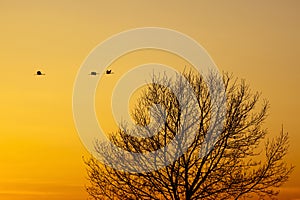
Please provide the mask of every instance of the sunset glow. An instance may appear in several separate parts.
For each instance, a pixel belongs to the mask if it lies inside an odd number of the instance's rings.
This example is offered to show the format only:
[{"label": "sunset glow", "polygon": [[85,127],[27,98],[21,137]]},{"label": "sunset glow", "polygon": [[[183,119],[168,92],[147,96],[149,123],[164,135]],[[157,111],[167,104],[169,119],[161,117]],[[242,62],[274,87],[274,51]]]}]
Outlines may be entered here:
[{"label": "sunset glow", "polygon": [[[88,198],[84,186],[88,184],[83,157],[88,158],[89,154],[80,140],[74,124],[72,108],[72,96],[75,79],[79,69],[84,60],[97,45],[113,35],[126,30],[141,27],[162,27],[179,31],[191,37],[206,49],[221,71],[232,72],[234,76],[245,79],[254,91],[262,91],[262,97],[269,100],[271,107],[265,126],[269,132],[269,137],[273,137],[280,133],[282,125],[290,135],[290,148],[286,161],[296,166],[289,181],[281,188],[279,199],[290,200],[300,199],[300,154],[299,135],[300,91],[299,87],[300,71],[300,25],[300,1],[295,0],[281,1],[221,1],[217,2],[199,1],[137,1],[73,1],[69,0],[57,1],[40,1],[36,0],[18,1],[0,0],[0,42],[1,46],[0,67],[1,92],[0,117],[1,122],[0,131],[0,199],[15,200],[38,200],[43,199],[59,200],[72,199],[77,200]],[[110,98],[114,87],[120,77],[135,66],[145,63],[164,63],[182,72],[189,63],[180,57],[158,50],[143,50],[133,52],[118,59],[109,67],[115,74],[103,76],[99,82],[96,95],[96,108],[98,120],[104,130],[110,132],[115,131],[118,123],[114,122],[110,108]],[[33,75],[39,70],[46,74],[42,76]],[[133,99],[129,106],[133,107]]]}]

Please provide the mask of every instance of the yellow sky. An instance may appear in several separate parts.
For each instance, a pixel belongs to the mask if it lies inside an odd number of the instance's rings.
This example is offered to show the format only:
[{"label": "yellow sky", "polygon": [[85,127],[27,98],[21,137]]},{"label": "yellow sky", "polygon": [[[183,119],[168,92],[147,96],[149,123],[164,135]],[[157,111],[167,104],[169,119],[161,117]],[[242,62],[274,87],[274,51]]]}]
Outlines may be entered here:
[{"label": "yellow sky", "polygon": [[[300,167],[299,157],[300,153],[299,141],[300,85],[300,36],[300,2],[296,0],[278,1],[217,1],[157,1],[136,0],[128,1],[45,1],[20,1],[0,0],[0,89],[1,93],[0,108],[0,199],[14,200],[21,199],[86,199],[86,194],[83,187],[87,182],[82,156],[88,155],[75,130],[72,113],[72,92],[76,74],[85,58],[96,45],[114,34],[133,28],[149,26],[155,26],[173,29],[189,35],[204,46],[220,69],[231,72],[238,77],[245,78],[251,85],[253,89],[261,91],[264,97],[270,100],[271,105],[270,114],[266,124],[273,136],[278,133],[282,124],[290,132],[291,144],[288,160]],[[300,168],[297,167],[283,190],[281,199],[300,198]],[[41,77],[32,76],[37,69],[45,70],[46,76]]]}]

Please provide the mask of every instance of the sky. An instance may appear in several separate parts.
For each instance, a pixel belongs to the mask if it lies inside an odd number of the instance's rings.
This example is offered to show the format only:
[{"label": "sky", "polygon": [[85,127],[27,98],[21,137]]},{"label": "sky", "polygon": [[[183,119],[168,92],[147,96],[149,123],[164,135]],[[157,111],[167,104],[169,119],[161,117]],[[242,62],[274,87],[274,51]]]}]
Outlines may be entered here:
[{"label": "sky", "polygon": [[[231,72],[237,77],[245,79],[254,91],[261,91],[263,97],[269,100],[271,106],[265,126],[269,131],[269,136],[274,137],[279,133],[282,125],[290,135],[290,149],[286,161],[296,166],[291,178],[281,189],[280,199],[300,199],[300,135],[299,117],[300,109],[300,23],[300,1],[294,0],[281,1],[277,0],[255,1],[180,1],[175,0],[157,1],[136,0],[120,1],[78,1],[64,0],[60,1],[40,0],[19,1],[0,0],[0,122],[0,199],[18,200],[52,199],[56,200],[69,199],[86,199],[87,195],[84,188],[88,183],[83,158],[88,156],[88,152],[80,140],[74,124],[72,109],[72,94],[77,72],[85,59],[97,45],[113,35],[133,28],[150,27],[160,27],[172,29],[190,36],[205,48],[221,71]],[[136,54],[117,60],[111,68],[117,73],[109,80],[101,79],[97,88],[96,107],[101,111],[101,105],[108,102],[114,84],[119,77],[118,72],[125,73],[132,65],[152,60],[165,62],[179,68],[182,61],[160,52],[137,52]],[[113,125],[108,108],[102,108],[103,112],[96,114],[106,130],[110,131]],[[37,69],[46,72],[46,76],[33,76]],[[103,84],[110,85],[105,88]],[[103,92],[105,97],[101,99]]]}]

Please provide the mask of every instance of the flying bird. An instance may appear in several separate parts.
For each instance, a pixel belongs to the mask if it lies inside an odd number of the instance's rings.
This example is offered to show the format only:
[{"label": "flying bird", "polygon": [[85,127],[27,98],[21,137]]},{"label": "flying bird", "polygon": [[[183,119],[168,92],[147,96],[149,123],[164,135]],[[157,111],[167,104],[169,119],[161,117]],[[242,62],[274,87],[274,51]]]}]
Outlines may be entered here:
[{"label": "flying bird", "polygon": [[36,74],[33,75],[38,75],[38,76],[42,75],[46,75],[40,71],[37,71]]},{"label": "flying bird", "polygon": [[112,70],[106,70],[106,74],[113,74]]},{"label": "flying bird", "polygon": [[92,71],[94,72],[92,72],[88,75],[96,76],[98,73],[99,75],[99,73]]}]

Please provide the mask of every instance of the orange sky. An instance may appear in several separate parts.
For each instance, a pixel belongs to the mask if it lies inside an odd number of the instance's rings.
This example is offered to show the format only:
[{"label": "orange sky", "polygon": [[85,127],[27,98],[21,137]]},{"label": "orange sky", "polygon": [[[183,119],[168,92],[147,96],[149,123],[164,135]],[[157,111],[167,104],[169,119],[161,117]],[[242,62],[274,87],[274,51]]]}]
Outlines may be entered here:
[{"label": "orange sky", "polygon": [[[254,90],[259,90],[271,103],[270,115],[266,124],[272,137],[279,132],[282,124],[290,134],[291,142],[290,152],[286,160],[300,166],[300,136],[299,116],[300,110],[300,91],[299,87],[300,73],[300,11],[300,1],[295,0],[279,1],[213,1],[150,1],[142,0],[120,1],[38,1],[20,1],[0,0],[0,89],[1,93],[0,116],[0,199],[17,200],[29,199],[33,200],[48,199],[62,200],[69,199],[85,199],[87,195],[84,190],[84,186],[87,182],[82,156],[87,153],[79,138],[74,125],[72,113],[72,92],[76,74],[85,58],[95,46],[112,35],[133,28],[149,26],[165,27],[185,33],[203,45],[221,70],[232,72],[237,76],[246,79]],[[293,199],[300,198],[300,167],[297,166],[290,180],[284,187],[279,199]],[[46,76],[41,77],[32,76],[37,69],[45,70]]]}]

